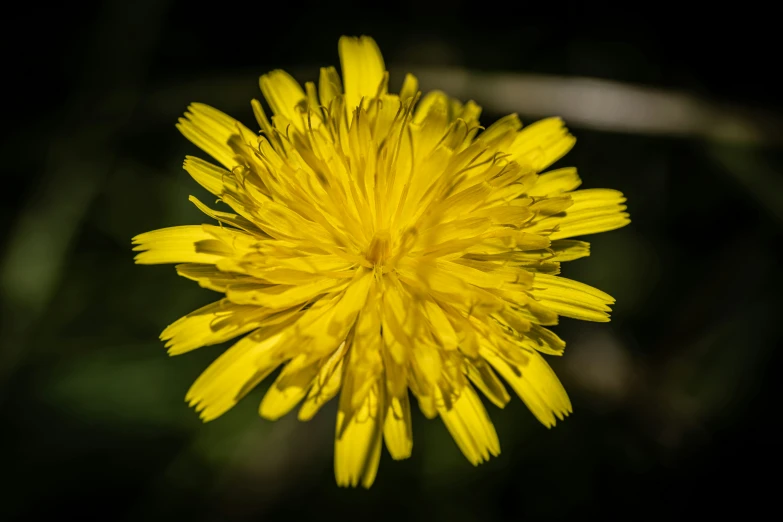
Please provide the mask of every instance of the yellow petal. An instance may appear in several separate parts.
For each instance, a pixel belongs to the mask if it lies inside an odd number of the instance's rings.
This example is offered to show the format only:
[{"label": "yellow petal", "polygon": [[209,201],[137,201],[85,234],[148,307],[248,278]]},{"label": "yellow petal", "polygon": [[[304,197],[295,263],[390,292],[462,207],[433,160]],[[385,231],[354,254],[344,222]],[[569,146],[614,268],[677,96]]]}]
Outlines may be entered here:
[{"label": "yellow petal", "polygon": [[419,88],[418,79],[414,75],[410,74],[406,74],[400,92],[400,100],[405,101],[409,99],[414,97],[418,92],[418,86]]},{"label": "yellow petal", "polygon": [[574,205],[568,210],[573,211],[579,211],[596,208],[614,208],[622,206],[624,211],[624,204],[626,200],[623,194],[619,191],[611,189],[584,189],[569,193]]},{"label": "yellow petal", "polygon": [[410,328],[411,323],[408,318],[411,310],[409,303],[410,299],[398,283],[387,285],[384,291],[382,303],[383,307],[383,319],[384,341],[389,354],[393,361],[399,365],[405,365],[414,347],[413,339],[416,333]]},{"label": "yellow petal", "polygon": [[554,231],[549,237],[553,240],[608,231],[620,228],[631,222],[626,212],[625,197],[618,191],[606,189],[577,190],[568,194],[573,202],[564,215],[546,217],[529,228],[530,231],[549,229]]},{"label": "yellow petal", "polygon": [[184,136],[229,169],[233,168],[237,163],[234,158],[235,154],[228,143],[231,136],[243,132],[253,134],[250,130],[233,118],[207,105],[199,103],[194,103],[189,106],[184,118],[180,118],[177,127]]},{"label": "yellow petal", "polygon": [[310,283],[296,286],[288,285],[239,284],[230,286],[226,292],[227,298],[234,303],[267,307],[274,309],[282,309],[307,302],[322,294],[341,290],[348,286],[350,281],[326,278]]},{"label": "yellow petal", "polygon": [[600,233],[622,228],[631,222],[630,218],[628,213],[612,211],[601,214],[594,212],[586,211],[583,213],[575,214],[571,214],[557,223],[558,229],[549,236],[553,239],[558,239]]},{"label": "yellow petal", "polygon": [[305,93],[297,81],[286,72],[281,70],[275,70],[260,77],[260,87],[263,94],[274,114],[282,116],[295,125],[300,131],[304,129],[301,114],[305,112],[306,102]]},{"label": "yellow petal", "polygon": [[332,318],[334,326],[328,329],[337,328],[341,330],[346,325],[352,324],[356,317],[359,311],[364,305],[368,295],[371,286],[374,280],[372,271],[361,270],[356,272],[356,277],[346,291],[339,304],[335,307],[334,314]]},{"label": "yellow petal", "polygon": [[233,273],[219,270],[215,265],[190,263],[177,265],[175,268],[178,274],[184,277],[198,282],[201,287],[224,293],[228,286],[240,283],[254,281],[253,279],[245,275],[237,273]]},{"label": "yellow petal", "polygon": [[252,222],[241,216],[231,213],[216,211],[209,208],[194,196],[189,196],[189,201],[195,204],[197,208],[210,217],[220,222],[253,234],[258,234],[259,236],[266,237]]},{"label": "yellow petal", "polygon": [[434,335],[444,350],[453,350],[457,348],[458,342],[457,335],[447,316],[439,305],[431,301],[425,301],[425,311],[430,323]]},{"label": "yellow petal", "polygon": [[351,410],[357,409],[373,385],[383,373],[381,322],[379,310],[380,303],[377,297],[377,285],[372,285],[366,303],[360,313],[353,330],[353,338],[350,342],[346,371],[347,375],[344,381],[341,399],[342,403],[349,405]]},{"label": "yellow petal", "polygon": [[327,67],[320,70],[319,85],[318,89],[320,98],[321,105],[328,108],[335,97],[341,95],[343,91],[339,75],[334,67]]},{"label": "yellow petal", "polygon": [[422,378],[420,380],[431,386],[436,386],[440,380],[443,367],[443,361],[441,352],[436,345],[419,339],[419,345],[413,350],[411,364],[413,372]]},{"label": "yellow petal", "polygon": [[535,277],[534,287],[530,292],[538,301],[542,305],[561,315],[583,320],[602,322],[609,322],[610,305],[616,301],[607,294],[586,284],[561,277],[538,273]]},{"label": "yellow petal", "polygon": [[415,108],[413,122],[417,124],[430,124],[434,126],[431,132],[435,134],[434,139],[439,139],[448,127],[450,122],[449,113],[450,98],[443,91],[431,91],[424,95]]},{"label": "yellow petal", "polygon": [[550,330],[534,324],[526,334],[526,338],[530,341],[528,345],[542,353],[558,356],[562,355],[565,348],[565,342]]},{"label": "yellow petal", "polygon": [[470,361],[466,359],[465,363],[466,369],[466,374],[471,381],[492,403],[501,408],[505,406],[510,399],[509,395],[503,384],[489,365],[485,361],[478,359]]},{"label": "yellow petal", "polygon": [[460,397],[454,402],[451,409],[439,408],[439,413],[446,427],[465,456],[472,464],[477,465],[500,453],[500,447],[497,435],[493,425],[483,405],[471,385],[466,385],[462,390]]},{"label": "yellow petal", "polygon": [[305,396],[318,372],[318,362],[311,362],[306,354],[301,354],[290,362],[286,366],[264,396],[259,407],[259,415],[269,420],[276,420],[286,414],[298,404]]},{"label": "yellow petal", "polygon": [[359,105],[362,98],[368,99],[376,96],[384,78],[385,68],[381,52],[373,39],[367,36],[355,37],[342,36],[339,41],[338,47],[345,91],[346,106],[349,112]]},{"label": "yellow petal", "polygon": [[512,114],[501,118],[489,126],[479,135],[478,139],[484,142],[498,147],[502,150],[506,148],[503,145],[512,143],[516,135],[518,130],[522,128],[522,125],[517,114]]},{"label": "yellow petal", "polygon": [[233,250],[221,243],[201,225],[194,225],[165,228],[141,234],[133,238],[134,251],[141,251],[134,257],[137,264],[194,263],[214,264],[223,257],[233,255]]},{"label": "yellow petal", "polygon": [[197,182],[211,193],[220,196],[224,190],[224,185],[227,184],[233,188],[237,188],[232,172],[214,165],[199,158],[191,156],[186,156],[183,167]]},{"label": "yellow petal", "polygon": [[380,458],[381,440],[383,424],[382,414],[385,406],[382,394],[384,389],[375,383],[356,412],[349,411],[351,398],[346,396],[347,402],[341,394],[341,404],[337,416],[334,465],[336,481],[339,486],[357,486],[360,481],[365,488],[369,488],[375,479]]},{"label": "yellow petal", "polygon": [[498,288],[508,281],[508,275],[502,272],[488,272],[453,262],[438,262],[438,268],[449,274],[456,276],[461,280],[472,285],[483,288]]},{"label": "yellow petal", "polygon": [[270,313],[257,307],[236,305],[224,299],[198,309],[168,326],[161,334],[161,340],[165,340],[170,355],[178,355],[200,347],[221,343],[244,333],[258,328]]},{"label": "yellow petal", "polygon": [[302,406],[298,415],[299,420],[305,421],[311,419],[325,403],[332,399],[338,392],[341,386],[344,363],[344,356],[347,345],[344,341],[337,350],[330,356],[323,361],[305,402]]},{"label": "yellow petal", "polygon": [[386,446],[392,458],[396,460],[406,459],[411,455],[413,446],[412,433],[412,426],[409,397],[406,389],[405,394],[400,397],[394,397],[389,399],[388,410],[386,414],[383,433]]},{"label": "yellow petal", "polygon": [[576,140],[568,131],[560,118],[548,118],[530,125],[519,132],[508,150],[511,154],[511,158],[519,163],[531,165],[537,171],[542,171],[566,154],[573,146]]},{"label": "yellow petal", "polygon": [[470,99],[461,109],[457,117],[463,120],[470,125],[478,123],[482,110],[481,106],[480,106]]},{"label": "yellow petal", "polygon": [[193,384],[185,399],[200,412],[200,416],[205,422],[215,419],[230,409],[256,385],[272,372],[282,361],[276,353],[276,348],[284,337],[284,333],[259,332],[245,337],[235,344],[209,366]]},{"label": "yellow petal", "polygon": [[554,195],[574,190],[581,184],[581,180],[575,168],[564,168],[545,173],[539,176],[534,186],[528,191],[528,195],[537,197]]},{"label": "yellow petal", "polygon": [[300,350],[302,346],[307,346],[308,352],[315,356],[323,357],[333,352],[346,338],[366,300],[373,279],[371,271],[357,271],[357,276],[342,294],[337,294],[333,297],[323,298],[305,312],[289,342],[290,346]]},{"label": "yellow petal", "polygon": [[590,244],[586,242],[573,240],[556,240],[551,243],[550,249],[554,255],[550,260],[559,262],[570,261],[586,257],[590,255]]},{"label": "yellow petal", "polygon": [[495,354],[485,350],[481,353],[485,358],[512,387],[539,421],[549,428],[556,424],[556,418],[562,420],[572,411],[570,401],[558,378],[543,358],[533,350],[525,351],[528,361],[523,365],[514,365]]}]

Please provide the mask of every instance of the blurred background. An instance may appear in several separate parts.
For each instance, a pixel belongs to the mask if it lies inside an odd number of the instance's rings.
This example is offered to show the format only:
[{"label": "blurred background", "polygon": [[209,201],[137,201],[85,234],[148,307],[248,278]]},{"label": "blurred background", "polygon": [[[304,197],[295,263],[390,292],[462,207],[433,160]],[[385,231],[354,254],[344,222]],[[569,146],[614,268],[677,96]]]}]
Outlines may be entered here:
[{"label": "blurred background", "polygon": [[[706,12],[688,21],[679,9],[641,3],[632,14],[562,4],[543,14],[524,6],[518,15],[493,4],[405,1],[384,7],[355,2],[313,7],[293,1],[249,7],[164,0],[69,4],[49,8],[29,2],[4,15],[4,136],[0,142],[4,199],[0,209],[0,440],[4,449],[0,520],[22,520],[65,515],[87,520],[265,520],[274,518],[479,521],[621,516],[637,519],[718,514],[741,508],[748,514],[774,505],[774,482],[761,476],[765,469],[774,474],[778,459],[777,407],[782,282],[783,194],[778,16],[756,9]],[[419,74],[424,90],[436,88],[483,105],[482,124],[516,111],[527,124],[543,116],[562,115],[579,141],[559,166],[578,166],[585,188],[610,187],[626,193],[633,223],[622,230],[591,237],[593,256],[563,266],[564,275],[599,287],[618,299],[611,324],[590,324],[565,319],[555,331],[569,343],[564,358],[550,360],[573,399],[575,414],[552,430],[542,428],[517,398],[503,410],[489,409],[502,443],[502,456],[474,469],[463,457],[441,423],[415,414],[413,458],[395,463],[384,453],[377,481],[370,491],[338,489],[331,474],[335,404],[304,425],[292,414],[273,424],[256,416],[258,402],[271,379],[217,421],[204,425],[183,401],[189,385],[225,347],[210,347],[170,359],[157,336],[165,326],[216,296],[177,276],[172,266],[134,266],[130,237],[155,228],[204,222],[187,195],[210,198],[180,167],[185,154],[201,154],[173,126],[190,102],[206,102],[254,126],[249,100],[259,96],[257,76],[274,68],[285,68],[301,81],[317,79],[318,67],[338,64],[337,41],[341,34],[370,34],[378,41],[392,75],[391,87],[399,90],[405,70]]]}]

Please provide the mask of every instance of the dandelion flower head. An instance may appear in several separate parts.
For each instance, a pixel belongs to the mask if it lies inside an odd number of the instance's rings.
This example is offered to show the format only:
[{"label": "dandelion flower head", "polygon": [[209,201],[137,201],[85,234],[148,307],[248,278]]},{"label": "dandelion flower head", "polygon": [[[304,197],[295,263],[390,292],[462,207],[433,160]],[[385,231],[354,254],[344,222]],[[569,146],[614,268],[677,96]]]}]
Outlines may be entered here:
[{"label": "dandelion flower head", "polygon": [[561,356],[565,343],[548,328],[562,316],[590,321],[608,321],[612,298],[602,291],[560,276],[560,263],[589,256],[589,244],[572,238],[619,228],[629,222],[622,193],[607,189],[576,190],[581,182],[574,167],[544,171],[572,148],[575,140],[557,117],[523,127],[517,115],[506,116],[485,129],[479,125],[480,106],[471,101],[463,104],[436,90],[422,96],[415,76],[407,75],[398,94],[391,94],[382,55],[372,38],[342,37],[339,42],[342,79],[334,67],[321,68],[318,83],[301,84],[279,69],[259,78],[271,117],[257,100],[251,101],[260,133],[208,105],[192,104],[177,126],[184,136],[212,157],[218,164],[187,156],[183,169],[224,204],[216,211],[192,196],[191,200],[214,224],[173,226],[134,237],[137,264],[176,263],[177,273],[223,295],[220,299],[172,323],[161,335],[172,356],[243,336],[211,364],[189,389],[186,398],[206,422],[220,416],[277,369],[283,367],[261,401],[259,415],[274,421],[298,406],[298,419],[310,420],[327,401],[339,395],[335,435],[335,474],[338,485],[369,486],[374,482],[383,445],[394,460],[408,458],[412,453],[411,401],[429,418],[440,417],[465,457],[476,465],[501,452],[498,437],[478,392],[501,409],[510,399],[508,385],[547,428],[571,413],[569,397],[542,355]]}]

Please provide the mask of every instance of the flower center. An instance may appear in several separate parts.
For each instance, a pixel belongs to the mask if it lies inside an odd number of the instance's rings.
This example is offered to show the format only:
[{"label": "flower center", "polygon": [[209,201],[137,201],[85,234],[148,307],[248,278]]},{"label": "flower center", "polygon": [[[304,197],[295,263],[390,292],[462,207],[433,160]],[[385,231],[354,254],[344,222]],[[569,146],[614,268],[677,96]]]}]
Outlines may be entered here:
[{"label": "flower center", "polygon": [[391,253],[391,236],[387,230],[382,230],[375,233],[371,241],[368,249],[366,253],[366,259],[374,264],[383,264],[389,257]]}]

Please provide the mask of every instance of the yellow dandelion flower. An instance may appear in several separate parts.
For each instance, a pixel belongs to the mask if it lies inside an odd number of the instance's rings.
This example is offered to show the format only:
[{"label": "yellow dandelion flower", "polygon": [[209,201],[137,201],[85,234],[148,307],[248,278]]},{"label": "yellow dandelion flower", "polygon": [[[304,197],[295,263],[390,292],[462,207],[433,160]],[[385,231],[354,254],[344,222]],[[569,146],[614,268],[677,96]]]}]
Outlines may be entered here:
[{"label": "yellow dandelion flower", "polygon": [[137,264],[177,263],[177,273],[225,296],[175,322],[161,334],[172,356],[244,335],[198,378],[185,397],[206,422],[222,415],[282,364],[283,368],[261,402],[259,413],[265,419],[276,420],[301,403],[299,419],[310,420],[327,401],[339,394],[335,441],[335,474],[338,485],[371,486],[376,475],[383,441],[393,459],[409,458],[412,448],[410,397],[414,396],[426,418],[440,417],[467,459],[475,465],[500,452],[498,437],[477,391],[501,408],[511,399],[501,377],[548,428],[571,412],[569,397],[541,354],[562,355],[565,343],[547,328],[563,316],[592,321],[608,321],[612,298],[602,291],[558,275],[561,263],[590,255],[588,243],[569,238],[616,229],[629,223],[622,193],[606,189],[574,190],[581,184],[575,168],[565,168],[539,174],[570,150],[575,141],[557,117],[523,127],[516,115],[506,116],[484,130],[479,125],[480,107],[471,101],[463,104],[438,91],[421,96],[416,78],[407,74],[399,94],[388,93],[388,77],[380,51],[372,38],[343,37],[338,41],[343,81],[333,67],[321,68],[319,82],[301,85],[281,69],[260,77],[260,88],[273,113],[270,119],[257,99],[251,103],[262,132],[256,133],[226,114],[203,104],[192,104],[177,126],[183,135],[214,158],[221,166],[188,155],[183,169],[231,210],[215,211],[192,196],[191,201],[218,224],[179,226],[144,233],[134,238]]}]

